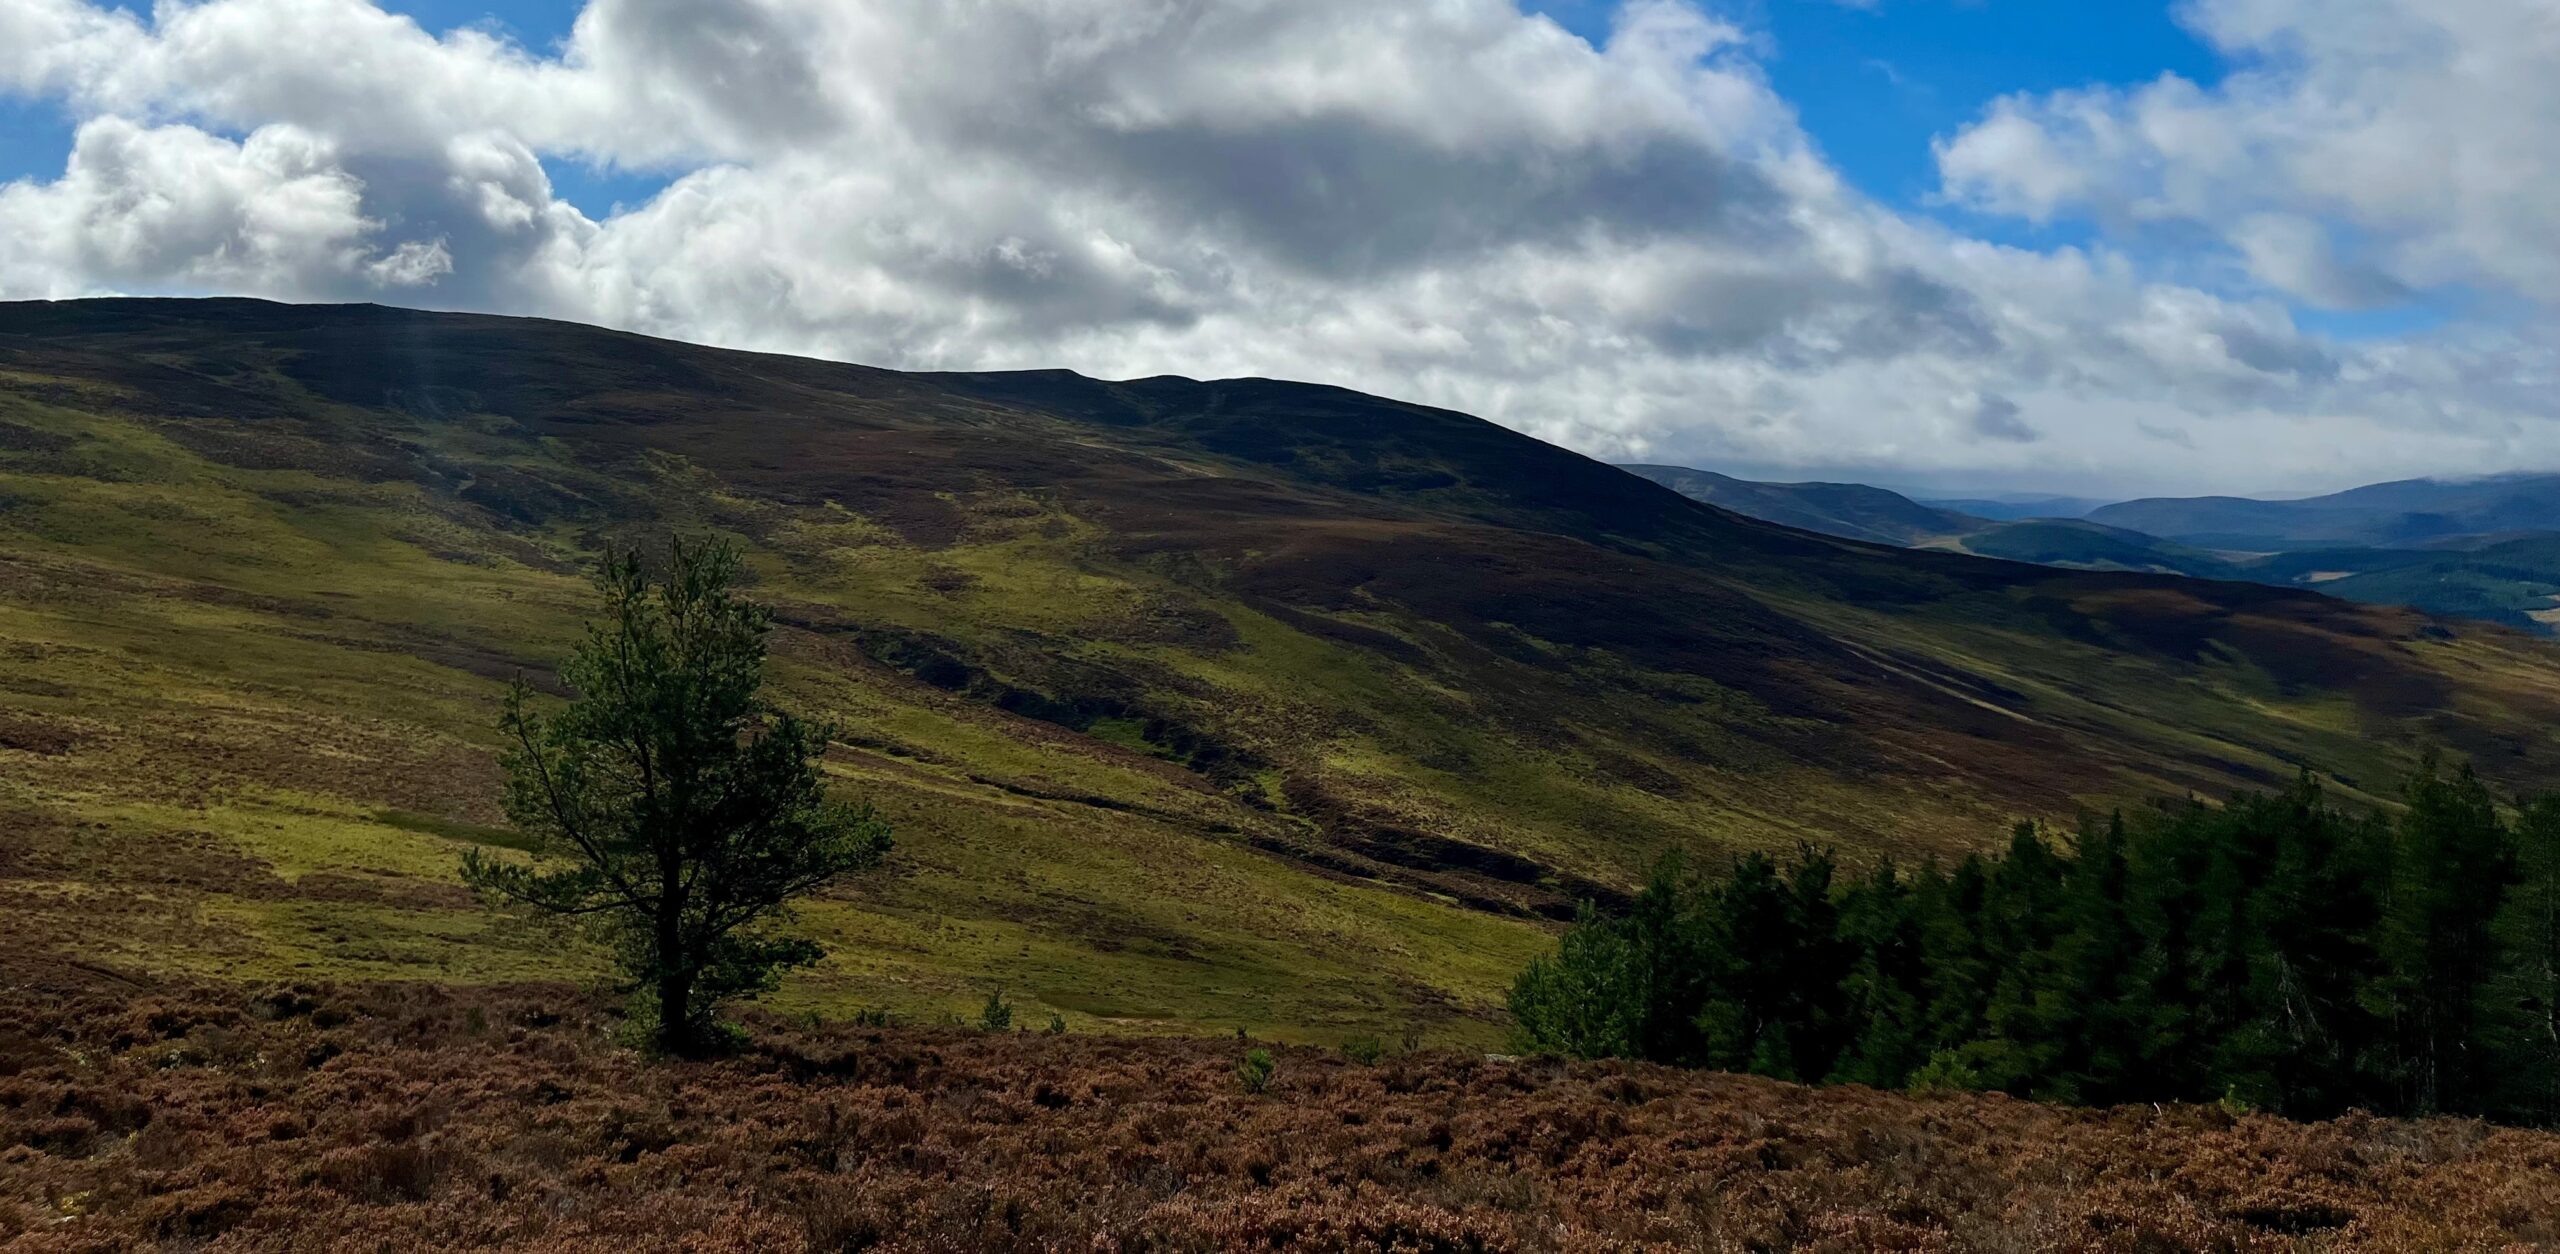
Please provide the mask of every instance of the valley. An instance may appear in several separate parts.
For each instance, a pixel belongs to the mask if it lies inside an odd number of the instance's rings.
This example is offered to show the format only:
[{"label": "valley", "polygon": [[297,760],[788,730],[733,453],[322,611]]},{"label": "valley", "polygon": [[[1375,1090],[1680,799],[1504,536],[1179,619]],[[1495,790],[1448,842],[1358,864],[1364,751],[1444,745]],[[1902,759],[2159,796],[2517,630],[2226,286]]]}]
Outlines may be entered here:
[{"label": "valley", "polygon": [[[2294,500],[2238,498],[2147,499],[2114,504],[2052,497],[2021,506],[1992,501],[1924,501],[1861,484],[1751,482],[1685,467],[1636,465],[1625,469],[1697,499],[1753,517],[1847,538],[2080,569],[2152,572],[2316,589],[2328,595],[2371,604],[2400,605],[2547,634],[2555,627],[2554,598],[2560,595],[2560,476],[2512,475],[2469,481],[2407,481]],[[2037,508],[2063,512],[2040,518]]]},{"label": "valley", "polygon": [[1657,853],[1834,844],[1851,857],[1948,855],[1993,841],[2011,820],[2278,781],[2313,763],[2349,797],[2387,797],[2423,747],[2442,747],[2514,789],[2555,774],[2542,734],[2560,703],[2560,656],[2523,634],[2250,585],[2047,569],[1843,541],[1740,518],[1479,420],[1332,389],[1254,380],[1101,382],[1064,374],[918,375],[699,348],[556,323],[354,307],[125,300],[0,306],[1,800],[11,811],[0,886],[15,931],[74,958],[193,976],[498,982],[592,972],[594,955],[476,907],[452,877],[462,848],[506,841],[497,807],[495,700],[515,675],[543,686],[594,602],[582,574],[601,547],[692,529],[744,542],[756,597],[776,606],[785,700],[847,727],[829,768],[899,829],[892,870],[806,905],[798,920],[838,955],[784,988],[781,1007],[953,1014],[1001,987],[1032,1015],[1131,1032],[1253,1027],[1310,1040],[1363,1031],[1493,1043],[1508,981],[1580,899],[1615,900]]}]

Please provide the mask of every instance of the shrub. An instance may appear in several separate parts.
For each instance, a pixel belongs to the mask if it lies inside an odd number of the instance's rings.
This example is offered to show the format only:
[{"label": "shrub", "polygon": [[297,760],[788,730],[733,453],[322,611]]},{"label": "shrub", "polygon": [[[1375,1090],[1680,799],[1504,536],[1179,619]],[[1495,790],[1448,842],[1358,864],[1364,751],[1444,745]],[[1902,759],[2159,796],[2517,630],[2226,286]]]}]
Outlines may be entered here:
[{"label": "shrub", "polygon": [[1271,1053],[1266,1049],[1257,1048],[1247,1051],[1237,1069],[1238,1080],[1247,1093],[1258,1095],[1267,1092],[1276,1074],[1276,1064]]},{"label": "shrub", "polygon": [[1044,1035],[1055,1036],[1064,1035],[1068,1029],[1066,1023],[1060,1014],[1053,1012],[1049,1022],[1044,1031]]},{"label": "shrub", "polygon": [[987,1032],[1005,1032],[1012,1030],[1013,1018],[1013,1006],[1002,999],[1001,989],[991,991],[981,1012],[979,1026]]},{"label": "shrub", "polygon": [[1942,1050],[1932,1055],[1927,1062],[1913,1072],[1907,1086],[1912,1092],[1929,1093],[1936,1092],[1979,1091],[1985,1088],[1984,1076],[1969,1063],[1962,1050]]},{"label": "shrub", "polygon": [[1362,1065],[1374,1065],[1385,1055],[1384,1043],[1374,1035],[1365,1035],[1345,1040],[1341,1046],[1341,1052],[1351,1062]]}]

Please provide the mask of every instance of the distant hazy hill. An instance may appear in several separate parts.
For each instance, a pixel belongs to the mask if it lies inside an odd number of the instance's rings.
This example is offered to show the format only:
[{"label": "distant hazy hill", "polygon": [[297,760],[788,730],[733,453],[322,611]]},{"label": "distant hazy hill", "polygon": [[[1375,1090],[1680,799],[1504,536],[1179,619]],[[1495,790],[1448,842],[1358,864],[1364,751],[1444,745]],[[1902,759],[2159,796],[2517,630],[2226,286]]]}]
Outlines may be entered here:
[{"label": "distant hazy hill", "polygon": [[[2062,517],[1996,519],[1920,503],[1887,489],[1858,484],[1754,482],[1693,468],[1629,464],[1624,469],[1696,499],[1762,520],[1826,534],[1900,546],[1937,548],[2011,560],[2080,569],[2153,572],[2233,579],[2245,577],[2220,557],[2130,530]],[[2056,505],[2087,504],[2067,498],[2036,498]],[[1980,504],[2003,509],[1998,501]]]},{"label": "distant hazy hill", "polygon": [[1981,518],[1995,520],[2053,519],[2081,519],[2109,502],[2099,499],[2056,496],[2024,496],[1993,498],[1947,498],[1926,494],[1915,495],[1903,492],[1923,505],[1956,511]]},{"label": "distant hazy hill", "polygon": [[2465,481],[2411,480],[2371,485],[2329,495],[2282,502],[2223,497],[2143,499],[2106,506],[2090,513],[2090,520],[2204,546],[2255,551],[2282,551],[2321,547],[2404,547],[2464,536],[2560,530],[2560,475],[2534,474]]},{"label": "distant hazy hill", "polygon": [[[1759,483],[1688,468],[1628,465],[1629,471],[1709,503],[1757,518],[1829,534],[1914,547],[1930,547],[2073,569],[2147,571],[2309,588],[2354,601],[2404,605],[2547,633],[2560,632],[2560,535],[2535,529],[2560,525],[2560,476],[2523,476],[2456,484],[2420,480],[2373,485],[2323,497],[2284,501],[2221,497],[2143,500],[2098,508],[2087,518],[1981,516],[1866,485]],[[2094,505],[2071,497],[1966,502],[1990,511]],[[2175,529],[2169,538],[2129,525],[2138,519]]]},{"label": "distant hazy hill", "polygon": [[1951,510],[1924,506],[1892,491],[1858,484],[1832,483],[1765,483],[1744,480],[1714,472],[1674,466],[1630,465],[1623,468],[1690,497],[1754,518],[1829,535],[1907,547],[1979,529],[1984,520]]}]

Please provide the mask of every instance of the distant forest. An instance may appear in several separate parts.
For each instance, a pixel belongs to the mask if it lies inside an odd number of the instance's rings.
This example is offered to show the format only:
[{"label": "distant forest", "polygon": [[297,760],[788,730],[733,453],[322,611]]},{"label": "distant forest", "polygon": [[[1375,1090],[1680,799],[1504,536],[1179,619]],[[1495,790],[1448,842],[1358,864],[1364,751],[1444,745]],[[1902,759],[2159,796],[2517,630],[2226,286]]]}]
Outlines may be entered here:
[{"label": "distant forest", "polygon": [[2359,1108],[2381,1113],[2476,1115],[2511,1123],[2560,1124],[2560,798],[2505,811],[2467,768],[2447,775],[2430,762],[2395,815],[2352,813],[2330,802],[2310,774],[2282,793],[2241,795],[2218,807],[2192,801],[2088,822],[2067,838],[2031,825],[2017,827],[2003,853],[1908,869],[1887,861],[1850,876],[1823,850],[1744,855],[1712,875],[1667,858],[1623,914],[1583,918],[1518,978],[1510,1000],[1523,1050],[1650,1060],[1814,1082],[1988,1090],[2085,1105],[2200,1099],[2312,1118]]}]

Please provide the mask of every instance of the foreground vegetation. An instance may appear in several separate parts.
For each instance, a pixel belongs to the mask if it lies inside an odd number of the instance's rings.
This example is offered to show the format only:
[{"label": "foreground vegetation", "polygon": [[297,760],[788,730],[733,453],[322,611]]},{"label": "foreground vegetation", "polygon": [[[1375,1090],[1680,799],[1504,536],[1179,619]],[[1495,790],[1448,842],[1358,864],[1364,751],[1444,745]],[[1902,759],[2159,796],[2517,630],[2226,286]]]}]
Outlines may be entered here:
[{"label": "foreground vegetation", "polygon": [[[746,1048],[716,1062],[652,1063],[606,1042],[612,1023],[598,1005],[560,988],[146,986],[17,949],[0,958],[0,1249],[34,1252],[167,1248],[1029,1250],[2089,1249],[2094,1250],[2508,1249],[2560,1242],[2549,1182],[2560,1172],[2560,1138],[2457,1120],[2294,1122],[2212,1106],[2075,1110],[1973,1094],[1906,1096],[1628,1064],[1497,1060],[1434,1050],[1363,1063],[1329,1051],[1238,1042],[754,1022]],[[1250,1092],[1238,1064],[1259,1048],[1272,1059],[1262,1092]]]},{"label": "foreground vegetation", "polygon": [[1623,916],[1588,916],[1517,980],[1510,1004],[1528,1047],[1889,1087],[1988,1089],[2071,1103],[2217,1100],[2315,1117],[2354,1108],[2418,1114],[2458,1113],[2542,1124],[2560,1122],[2560,798],[2530,803],[2511,824],[2468,769],[2447,776],[2428,766],[2396,814],[2354,813],[2333,806],[2308,774],[2282,795],[2243,795],[2218,808],[2193,802],[2085,826],[2066,847],[2022,825],[2003,854],[1907,872],[1888,860],[1844,881],[1830,855],[1808,850],[1789,863],[1749,854],[1720,876],[1693,876],[1667,861]]}]

